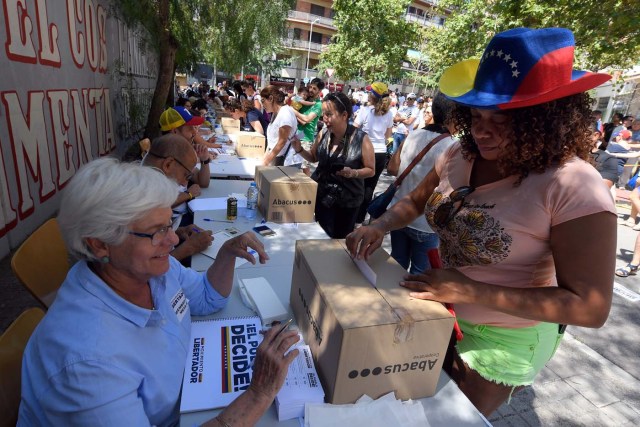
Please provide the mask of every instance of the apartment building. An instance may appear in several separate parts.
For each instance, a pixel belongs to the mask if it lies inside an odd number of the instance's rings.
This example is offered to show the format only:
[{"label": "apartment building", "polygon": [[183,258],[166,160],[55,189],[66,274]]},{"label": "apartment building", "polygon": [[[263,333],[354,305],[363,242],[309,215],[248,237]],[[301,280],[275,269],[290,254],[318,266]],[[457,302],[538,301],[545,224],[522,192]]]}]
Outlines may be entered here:
[{"label": "apartment building", "polygon": [[[284,41],[285,51],[277,56],[277,59],[285,60],[289,63],[288,67],[282,69],[279,75],[271,74],[271,83],[278,84],[292,88],[301,84],[307,79],[311,79],[318,76],[317,67],[321,53],[331,41],[331,38],[337,31],[333,21],[334,11],[332,7],[334,0],[297,0],[295,9],[288,11],[288,33]],[[409,22],[416,22],[421,25],[443,25],[446,17],[435,14],[434,10],[437,0],[432,1],[424,0],[414,0],[407,8],[405,19]],[[345,82],[323,74],[321,78],[340,90],[345,83],[354,86],[363,86],[366,82]],[[410,89],[409,82],[397,82],[392,88],[397,90],[406,91]],[[403,62],[403,68],[411,70],[413,66],[411,61]]]}]

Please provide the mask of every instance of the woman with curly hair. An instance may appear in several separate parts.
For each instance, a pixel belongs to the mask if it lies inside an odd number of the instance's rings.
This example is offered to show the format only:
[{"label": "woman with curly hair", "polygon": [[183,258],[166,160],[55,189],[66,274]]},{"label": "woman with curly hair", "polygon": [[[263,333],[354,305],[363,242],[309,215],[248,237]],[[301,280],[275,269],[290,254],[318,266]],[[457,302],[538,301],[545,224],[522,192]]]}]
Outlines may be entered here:
[{"label": "woman with curly hair", "polygon": [[480,59],[466,60],[447,69],[440,80],[440,90],[457,104],[453,114],[460,142],[449,147],[418,187],[369,226],[360,228],[346,237],[350,252],[362,260],[380,247],[385,232],[401,228],[423,213],[441,241],[440,251],[444,268],[406,276],[400,285],[410,290],[410,297],[454,304],[463,338],[450,344],[443,367],[482,414],[489,416],[512,393],[533,382],[534,377],[554,354],[567,324],[586,327],[601,327],[607,319],[611,304],[616,245],[616,210],[609,192],[597,171],[587,161],[591,147],[590,98],[582,92],[606,82],[611,76],[573,70],[574,35],[568,30],[559,28],[537,29],[516,28],[494,36]]}]

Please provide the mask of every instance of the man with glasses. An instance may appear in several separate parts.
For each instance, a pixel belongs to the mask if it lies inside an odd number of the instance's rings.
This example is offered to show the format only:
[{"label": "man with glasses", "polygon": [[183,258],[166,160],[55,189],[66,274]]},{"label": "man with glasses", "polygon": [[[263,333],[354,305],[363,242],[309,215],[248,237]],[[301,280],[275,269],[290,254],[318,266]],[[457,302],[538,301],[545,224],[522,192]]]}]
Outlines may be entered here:
[{"label": "man with glasses", "polygon": [[212,231],[201,229],[193,224],[189,219],[182,221],[183,216],[187,211],[187,202],[200,195],[200,187],[197,183],[186,187],[193,176],[198,160],[196,153],[189,142],[181,136],[169,133],[154,140],[149,151],[143,160],[141,165],[155,168],[176,182],[178,186],[177,191],[178,196],[172,207],[173,212],[172,219],[174,226],[190,224],[174,229],[181,242],[170,252],[173,257],[184,263],[190,263],[189,257],[204,250],[213,242]]},{"label": "man with glasses", "polygon": [[200,162],[198,168],[190,179],[203,188],[208,188],[210,180],[210,174],[209,165],[211,157],[207,147],[194,141],[198,135],[198,127],[204,123],[204,117],[192,115],[187,109],[183,107],[176,106],[167,109],[162,113],[159,122],[161,129],[163,135],[168,134],[175,134],[181,136],[192,144],[195,151]]}]

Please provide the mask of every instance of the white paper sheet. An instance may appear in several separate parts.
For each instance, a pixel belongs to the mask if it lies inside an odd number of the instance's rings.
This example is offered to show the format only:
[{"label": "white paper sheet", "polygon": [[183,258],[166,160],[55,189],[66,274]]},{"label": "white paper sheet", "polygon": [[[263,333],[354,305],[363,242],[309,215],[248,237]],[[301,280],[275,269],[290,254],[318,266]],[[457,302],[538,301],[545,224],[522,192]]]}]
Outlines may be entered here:
[{"label": "white paper sheet", "polygon": [[359,260],[355,258],[352,258],[353,261],[367,280],[374,286],[376,285],[377,275],[365,260]]},{"label": "white paper sheet", "polygon": [[413,427],[430,427],[421,402],[411,400],[404,402],[395,399],[393,391],[377,400],[373,400],[367,396],[363,396],[356,404],[342,405],[320,404],[305,404],[305,427],[332,427],[336,425],[378,427],[398,426]]},{"label": "white paper sheet", "polygon": [[[216,259],[218,253],[224,243],[228,240],[240,234],[238,230],[234,227],[230,227],[213,233],[213,239],[212,245],[203,251],[201,253],[213,259]],[[236,268],[250,261],[243,258],[236,258],[235,263],[235,268]],[[258,260],[258,255],[256,251],[251,248],[248,248],[248,252],[252,255]]]},{"label": "white paper sheet", "polygon": [[188,202],[189,207],[193,212],[197,211],[208,210],[218,210],[227,208],[227,198],[221,197],[215,198],[197,198]]}]

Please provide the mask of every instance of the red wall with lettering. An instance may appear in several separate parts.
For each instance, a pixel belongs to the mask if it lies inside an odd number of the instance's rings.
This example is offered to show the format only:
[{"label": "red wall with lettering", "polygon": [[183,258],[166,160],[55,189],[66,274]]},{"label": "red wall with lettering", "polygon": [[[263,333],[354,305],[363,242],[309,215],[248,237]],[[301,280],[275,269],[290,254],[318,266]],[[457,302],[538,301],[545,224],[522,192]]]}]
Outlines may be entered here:
[{"label": "red wall with lettering", "polygon": [[131,130],[129,106],[138,99],[148,97],[155,87],[156,59],[140,51],[138,36],[115,17],[107,13],[111,6],[108,0],[0,0],[2,7],[0,15],[0,50],[0,65],[3,77],[0,81],[0,259],[16,247],[36,228],[57,212],[60,192],[80,166],[99,156],[123,153],[136,135]]}]

